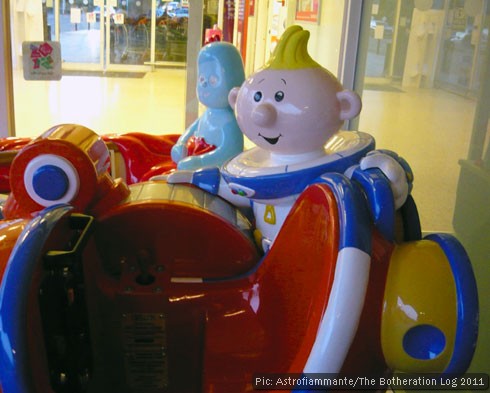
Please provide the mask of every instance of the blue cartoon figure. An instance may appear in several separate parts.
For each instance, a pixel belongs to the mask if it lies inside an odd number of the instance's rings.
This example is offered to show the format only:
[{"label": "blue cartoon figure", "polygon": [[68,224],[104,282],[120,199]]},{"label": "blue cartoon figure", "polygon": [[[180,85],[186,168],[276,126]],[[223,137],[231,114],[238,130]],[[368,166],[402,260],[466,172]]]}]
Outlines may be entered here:
[{"label": "blue cartoon figure", "polygon": [[355,92],[344,89],[335,77],[311,58],[306,50],[310,33],[298,26],[292,26],[285,31],[268,63],[252,75],[239,87],[233,88],[229,95],[230,105],[235,108],[237,120],[241,130],[257,146],[235,156],[221,167],[194,172],[177,171],[168,178],[169,182],[190,182],[221,196],[238,206],[252,207],[257,241],[265,251],[270,248],[298,196],[321,175],[330,172],[352,175],[354,168],[366,169],[374,167],[379,168],[388,179],[397,209],[403,204],[408,194],[411,172],[402,165],[398,157],[374,150],[375,144],[371,135],[360,132],[339,131],[344,122],[357,116],[361,109],[361,100]]},{"label": "blue cartoon figure", "polygon": [[243,151],[243,135],[238,126],[233,110],[228,101],[228,94],[232,88],[240,86],[245,78],[242,60],[238,51],[232,44],[225,42],[214,42],[202,47],[198,57],[198,74],[197,93],[199,102],[206,107],[204,112],[183,134],[171,150],[171,158],[177,165],[177,169],[184,169],[188,170],[211,166],[218,166],[227,160]]}]

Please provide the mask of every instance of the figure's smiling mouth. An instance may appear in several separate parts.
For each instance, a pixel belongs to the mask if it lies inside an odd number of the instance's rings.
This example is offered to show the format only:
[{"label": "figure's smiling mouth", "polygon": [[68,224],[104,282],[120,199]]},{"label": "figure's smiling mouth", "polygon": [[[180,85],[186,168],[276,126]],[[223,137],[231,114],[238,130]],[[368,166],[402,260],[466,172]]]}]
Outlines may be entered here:
[{"label": "figure's smiling mouth", "polygon": [[273,145],[275,145],[278,141],[281,136],[282,138],[282,134],[278,134],[280,135],[274,138],[269,138],[264,136],[259,133],[258,135],[261,137],[270,144]]}]

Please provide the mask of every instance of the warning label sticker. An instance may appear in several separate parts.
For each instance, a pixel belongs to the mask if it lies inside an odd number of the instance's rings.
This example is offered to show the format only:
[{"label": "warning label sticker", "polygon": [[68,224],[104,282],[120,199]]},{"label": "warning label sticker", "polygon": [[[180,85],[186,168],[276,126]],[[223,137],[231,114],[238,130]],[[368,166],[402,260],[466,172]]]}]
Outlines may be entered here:
[{"label": "warning label sticker", "polygon": [[125,356],[125,363],[128,386],[133,390],[162,389],[168,386],[168,369],[166,349],[166,335],[165,316],[160,313],[134,313],[122,315],[122,321],[123,341]]}]

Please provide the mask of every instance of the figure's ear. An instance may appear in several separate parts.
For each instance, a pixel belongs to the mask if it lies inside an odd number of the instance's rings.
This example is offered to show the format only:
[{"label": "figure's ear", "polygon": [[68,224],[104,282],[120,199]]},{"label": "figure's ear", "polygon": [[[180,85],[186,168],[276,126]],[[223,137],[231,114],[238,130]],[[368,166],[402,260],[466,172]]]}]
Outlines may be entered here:
[{"label": "figure's ear", "polygon": [[341,109],[340,114],[340,120],[349,120],[357,116],[360,112],[362,107],[362,103],[360,98],[356,92],[348,90],[344,90],[337,93],[337,98],[339,101]]},{"label": "figure's ear", "polygon": [[231,89],[228,96],[228,101],[230,106],[231,106],[234,110],[237,99],[238,93],[240,88],[239,87],[235,87]]}]

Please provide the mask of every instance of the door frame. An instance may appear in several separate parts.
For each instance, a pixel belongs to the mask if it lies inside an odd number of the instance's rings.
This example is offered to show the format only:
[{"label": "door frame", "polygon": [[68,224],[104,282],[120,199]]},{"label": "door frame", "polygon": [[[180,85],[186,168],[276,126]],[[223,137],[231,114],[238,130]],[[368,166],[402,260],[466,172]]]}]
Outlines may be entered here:
[{"label": "door frame", "polygon": [[[197,58],[202,45],[203,15],[203,0],[189,0],[189,7],[188,30],[187,53],[186,62],[187,66],[186,71],[186,81],[185,104],[186,111],[185,118],[185,128],[189,127],[199,115],[199,103],[196,89],[198,77],[197,76]],[[195,37],[192,41],[188,38]]]},{"label": "door frame", "polygon": [[10,0],[3,0],[0,6],[0,33],[3,37],[0,37],[0,53],[4,62],[0,62],[0,137],[7,137],[15,135],[14,105],[13,94],[12,55],[10,21]]},{"label": "door frame", "polygon": [[[365,69],[365,61],[360,63],[360,57],[367,57],[367,44],[362,45],[362,40],[366,41],[369,37],[369,23],[365,23],[363,28],[363,10],[367,7],[371,8],[372,4],[372,0],[365,1],[351,0],[345,0],[343,27],[341,36],[342,38],[340,49],[338,72],[338,77],[345,89],[354,90],[361,96],[362,94]],[[346,121],[343,128],[347,130],[357,130],[359,123],[359,117]],[[365,53],[360,53],[361,48],[365,48]],[[362,63],[362,67],[358,66]]]}]

